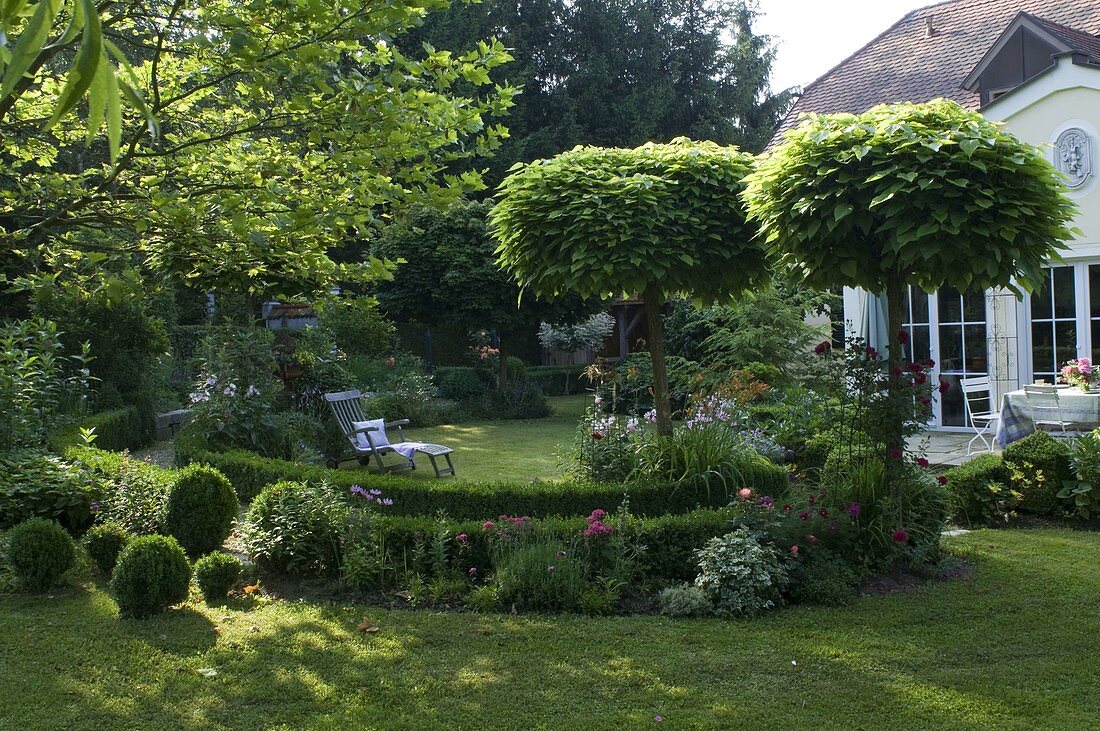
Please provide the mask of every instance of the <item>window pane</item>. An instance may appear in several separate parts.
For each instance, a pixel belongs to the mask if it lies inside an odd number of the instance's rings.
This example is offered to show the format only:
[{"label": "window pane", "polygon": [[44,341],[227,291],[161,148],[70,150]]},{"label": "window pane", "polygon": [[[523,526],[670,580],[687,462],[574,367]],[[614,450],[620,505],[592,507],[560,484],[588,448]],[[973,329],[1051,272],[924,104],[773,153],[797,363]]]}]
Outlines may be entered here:
[{"label": "window pane", "polygon": [[1093,345],[1091,358],[1094,363],[1100,363],[1100,320],[1091,320],[1092,343]]},{"label": "window pane", "polygon": [[1053,370],[1054,354],[1053,329],[1049,323],[1032,323],[1032,366],[1036,375]]},{"label": "window pane", "polygon": [[926,361],[931,358],[930,347],[929,326],[918,326],[913,328],[912,340],[913,348],[914,361]]},{"label": "window pane", "polygon": [[913,318],[910,322],[919,323],[929,323],[929,311],[928,294],[919,289],[911,288],[912,298],[912,310]]},{"label": "window pane", "polygon": [[941,396],[941,410],[944,426],[965,426],[965,414],[963,400],[963,396],[960,385],[960,378],[956,375],[944,375],[942,379],[949,384],[948,392]]},{"label": "window pane", "polygon": [[1090,317],[1095,318],[1100,317],[1100,265],[1091,265],[1088,267],[1089,273],[1090,311]]},{"label": "window pane", "polygon": [[1072,267],[1058,267],[1053,269],[1053,295],[1055,318],[1075,318],[1075,297],[1074,274]]},{"label": "window pane", "polygon": [[963,366],[962,357],[962,325],[947,325],[939,327],[940,347],[940,371],[961,371]]},{"label": "window pane", "polygon": [[1042,288],[1033,293],[1031,297],[1031,311],[1033,320],[1051,319],[1052,315],[1051,300],[1051,287],[1048,275],[1047,281]]},{"label": "window pane", "polygon": [[960,295],[952,288],[946,287],[938,290],[939,319],[941,323],[946,322],[962,322],[962,303]]},{"label": "window pane", "polygon": [[1055,327],[1056,351],[1055,349],[1056,359],[1055,369],[1059,368],[1067,361],[1076,358],[1076,329],[1075,322],[1056,322]]},{"label": "window pane", "polygon": [[985,307],[985,297],[983,292],[972,292],[966,294],[963,299],[964,307],[964,315],[967,322],[984,322],[986,318]]},{"label": "window pane", "polygon": [[985,373],[987,366],[987,356],[986,329],[984,325],[965,325],[965,345],[966,355],[965,370],[970,373]]}]

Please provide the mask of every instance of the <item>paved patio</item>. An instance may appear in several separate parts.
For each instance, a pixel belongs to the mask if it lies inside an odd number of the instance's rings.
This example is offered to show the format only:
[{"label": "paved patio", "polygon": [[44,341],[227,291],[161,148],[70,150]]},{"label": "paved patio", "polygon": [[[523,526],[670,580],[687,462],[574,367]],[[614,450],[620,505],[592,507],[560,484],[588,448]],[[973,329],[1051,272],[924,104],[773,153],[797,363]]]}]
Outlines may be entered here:
[{"label": "paved patio", "polygon": [[[957,465],[985,452],[985,448],[979,439],[973,444],[974,450],[971,455],[967,457],[967,444],[974,435],[973,432],[966,433],[954,432],[926,431],[910,439],[907,446],[910,451],[916,451],[925,446],[927,459],[934,465]],[[1001,450],[994,443],[994,449],[998,454]],[[986,437],[992,442],[992,434]]]}]

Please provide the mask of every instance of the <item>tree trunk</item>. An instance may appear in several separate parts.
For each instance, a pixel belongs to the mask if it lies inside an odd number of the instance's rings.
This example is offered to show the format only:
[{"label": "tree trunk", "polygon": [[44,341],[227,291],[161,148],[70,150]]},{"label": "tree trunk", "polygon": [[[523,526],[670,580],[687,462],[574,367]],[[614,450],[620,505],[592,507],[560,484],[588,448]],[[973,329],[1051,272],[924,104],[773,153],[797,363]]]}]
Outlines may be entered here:
[{"label": "tree trunk", "polygon": [[[889,396],[892,402],[896,399],[903,398],[901,372],[902,360],[902,346],[900,340],[904,291],[900,271],[894,270],[888,274],[886,291],[887,301],[889,386]],[[885,435],[887,454],[887,474],[891,477],[898,476],[904,457],[904,432],[902,423],[898,421],[887,426],[888,431]],[[896,498],[900,482],[896,479],[891,479]]]},{"label": "tree trunk", "polygon": [[670,402],[663,336],[663,326],[660,309],[663,304],[663,298],[655,284],[648,284],[643,294],[643,299],[648,327],[649,350],[651,355],[653,375],[653,391],[657,430],[660,435],[667,436],[672,434]]}]

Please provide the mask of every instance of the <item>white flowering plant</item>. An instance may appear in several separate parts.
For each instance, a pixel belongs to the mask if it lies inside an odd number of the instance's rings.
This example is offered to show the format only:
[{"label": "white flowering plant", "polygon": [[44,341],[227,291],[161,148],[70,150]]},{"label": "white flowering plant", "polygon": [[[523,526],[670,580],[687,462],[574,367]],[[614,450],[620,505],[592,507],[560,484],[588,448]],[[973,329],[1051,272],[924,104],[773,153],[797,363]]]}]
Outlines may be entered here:
[{"label": "white flowering plant", "polygon": [[700,571],[694,583],[713,601],[716,614],[730,616],[752,616],[782,603],[782,592],[790,582],[787,566],[778,549],[770,543],[761,541],[758,535],[744,526],[735,531],[710,540],[695,553]]}]

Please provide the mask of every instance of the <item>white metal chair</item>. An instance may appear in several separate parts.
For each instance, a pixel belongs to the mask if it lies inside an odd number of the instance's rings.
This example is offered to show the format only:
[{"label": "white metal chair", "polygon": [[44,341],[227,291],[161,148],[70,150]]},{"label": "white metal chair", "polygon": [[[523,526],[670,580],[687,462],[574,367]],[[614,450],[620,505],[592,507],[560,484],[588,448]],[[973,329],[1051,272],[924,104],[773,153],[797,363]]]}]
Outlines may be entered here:
[{"label": "white metal chair", "polygon": [[1044,428],[1059,429],[1064,436],[1068,426],[1072,426],[1074,422],[1064,420],[1060,404],[1058,388],[1050,384],[1031,384],[1024,387],[1026,400],[1034,422],[1037,428]]},{"label": "white metal chair", "polygon": [[969,423],[975,431],[975,435],[967,445],[967,456],[971,456],[973,443],[979,440],[983,443],[988,451],[993,452],[993,440],[986,437],[992,426],[1000,421],[1000,412],[994,410],[993,393],[988,376],[961,379],[961,389],[964,395],[964,404],[967,418]]}]

